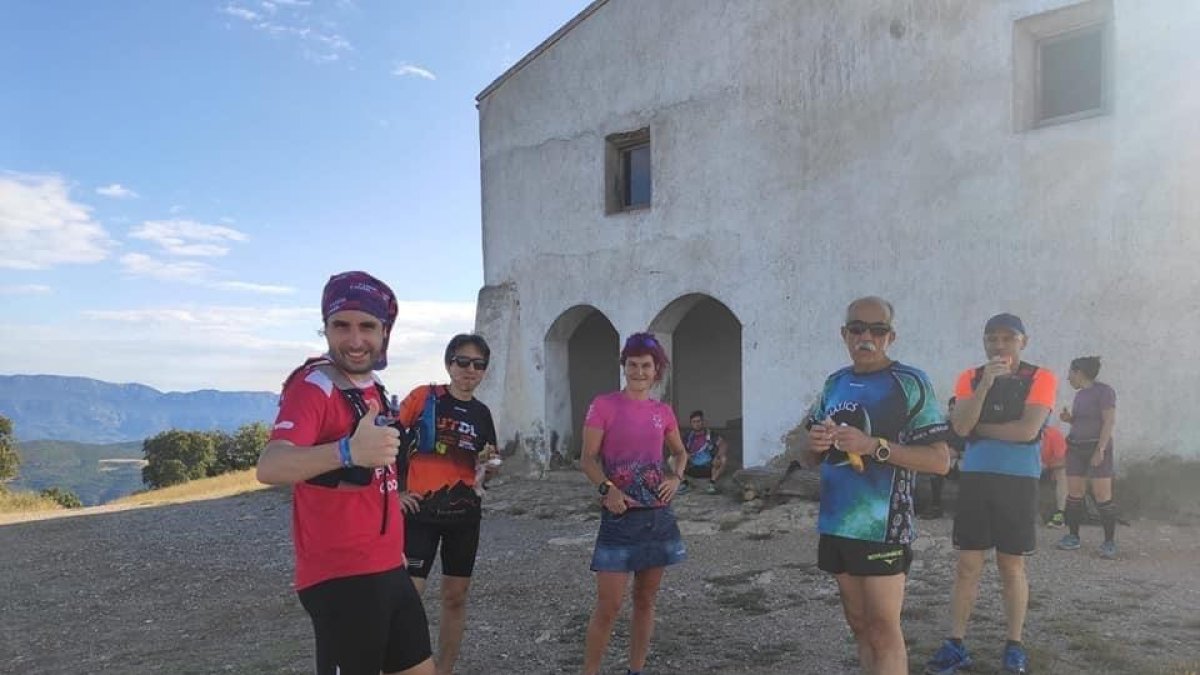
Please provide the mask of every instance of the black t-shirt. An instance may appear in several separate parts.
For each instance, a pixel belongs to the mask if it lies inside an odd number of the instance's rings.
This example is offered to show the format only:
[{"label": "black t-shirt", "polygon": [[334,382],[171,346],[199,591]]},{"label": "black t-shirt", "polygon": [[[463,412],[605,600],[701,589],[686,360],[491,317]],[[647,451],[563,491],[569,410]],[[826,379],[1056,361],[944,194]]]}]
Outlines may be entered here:
[{"label": "black t-shirt", "polygon": [[481,512],[481,500],[474,490],[477,458],[487,444],[497,444],[493,419],[489,407],[476,399],[461,401],[453,397],[448,390],[437,397],[436,431],[433,452],[411,454],[408,464],[406,490],[422,495],[420,512],[408,516],[415,519],[443,521],[479,519]]}]

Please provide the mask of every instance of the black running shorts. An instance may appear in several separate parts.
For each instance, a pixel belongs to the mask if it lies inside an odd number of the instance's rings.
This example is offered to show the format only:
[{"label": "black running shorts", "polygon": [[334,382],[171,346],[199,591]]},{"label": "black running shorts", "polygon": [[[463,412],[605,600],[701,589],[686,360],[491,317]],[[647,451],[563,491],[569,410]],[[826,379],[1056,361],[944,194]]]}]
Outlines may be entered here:
[{"label": "black running shorts", "polygon": [[908,573],[913,557],[911,548],[904,544],[888,544],[822,534],[819,539],[818,556],[818,568],[828,573],[837,574],[845,573],[856,576],[888,576]]},{"label": "black running shorts", "polygon": [[402,671],[418,665],[431,657],[431,646],[425,612],[421,599],[405,569],[398,568],[385,572],[329,580],[299,591],[299,599],[312,620],[316,641],[317,675],[376,675]]},{"label": "black running shorts", "polygon": [[1038,518],[1038,478],[978,472],[964,472],[960,475],[957,509],[953,527],[953,545],[960,550],[986,550],[994,548],[1000,553],[1012,555],[1030,555],[1036,550],[1036,525]]},{"label": "black running shorts", "polygon": [[405,554],[408,561],[408,571],[413,577],[426,579],[431,571],[440,544],[443,576],[471,577],[477,555],[481,521],[475,519],[457,522],[452,521],[446,522],[427,521],[408,518],[405,525]]}]

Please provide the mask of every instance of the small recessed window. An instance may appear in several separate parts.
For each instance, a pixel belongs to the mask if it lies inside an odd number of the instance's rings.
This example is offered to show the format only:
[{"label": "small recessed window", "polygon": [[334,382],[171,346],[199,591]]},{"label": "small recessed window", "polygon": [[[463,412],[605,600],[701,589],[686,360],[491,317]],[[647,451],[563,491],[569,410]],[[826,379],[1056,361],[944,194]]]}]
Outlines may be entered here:
[{"label": "small recessed window", "polygon": [[1043,124],[1065,118],[1103,112],[1105,100],[1104,91],[1104,26],[1101,25],[1040,41],[1038,45],[1039,76],[1039,123]]},{"label": "small recessed window", "polygon": [[652,192],[652,158],[649,128],[636,131],[611,135],[606,138],[606,213],[612,213],[647,208],[651,206]]},{"label": "small recessed window", "polygon": [[1015,20],[1013,35],[1013,103],[1014,125],[1018,132],[1109,114],[1113,104],[1113,19],[1112,0],[1086,0],[1050,11]]}]

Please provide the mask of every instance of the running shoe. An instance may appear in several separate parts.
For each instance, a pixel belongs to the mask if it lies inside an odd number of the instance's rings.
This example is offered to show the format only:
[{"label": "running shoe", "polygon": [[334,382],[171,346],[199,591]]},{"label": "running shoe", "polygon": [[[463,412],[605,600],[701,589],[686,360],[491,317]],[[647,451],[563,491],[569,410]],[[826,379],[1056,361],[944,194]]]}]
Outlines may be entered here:
[{"label": "running shoe", "polygon": [[1056,510],[1051,516],[1046,523],[1047,526],[1053,528],[1063,528],[1065,524],[1065,519],[1064,512],[1060,510]]},{"label": "running shoe", "polygon": [[1028,674],[1032,672],[1029,666],[1028,657],[1022,645],[1010,644],[1005,647],[1003,655],[1002,671],[1006,673]]},{"label": "running shoe", "polygon": [[1080,538],[1076,535],[1068,533],[1063,536],[1059,541],[1056,547],[1061,550],[1078,550],[1081,546]]},{"label": "running shoe", "polygon": [[705,489],[705,493],[712,495],[718,494],[719,491],[716,484],[710,481],[707,485]]},{"label": "running shoe", "polygon": [[924,671],[926,675],[952,675],[961,669],[966,669],[971,666],[972,661],[964,644],[953,642],[947,638],[942,644],[936,653],[927,663]]},{"label": "running shoe", "polygon": [[1117,546],[1115,541],[1104,541],[1097,550],[1101,558],[1111,560],[1117,558]]},{"label": "running shoe", "polygon": [[676,494],[681,495],[688,493],[690,489],[688,482],[681,482],[677,489]]}]

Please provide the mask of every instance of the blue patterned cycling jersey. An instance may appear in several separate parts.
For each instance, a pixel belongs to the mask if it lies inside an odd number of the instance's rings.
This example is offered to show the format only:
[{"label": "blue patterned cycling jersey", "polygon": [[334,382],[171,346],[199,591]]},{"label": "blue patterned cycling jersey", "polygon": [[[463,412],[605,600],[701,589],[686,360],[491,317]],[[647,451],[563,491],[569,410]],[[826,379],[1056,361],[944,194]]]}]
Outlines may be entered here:
[{"label": "blue patterned cycling jersey", "polygon": [[[831,418],[835,423],[853,426],[872,436],[905,445],[924,445],[946,440],[950,434],[948,424],[938,405],[927,374],[918,369],[894,361],[888,368],[869,373],[855,373],[850,366],[833,373],[826,381],[820,398],[809,412],[809,424]],[[859,474],[849,463],[846,453],[831,448],[823,458],[820,469],[820,506],[818,529],[819,533],[874,542],[908,544],[915,538],[912,522],[912,488],[916,475],[913,471],[864,457],[865,471]]]}]

